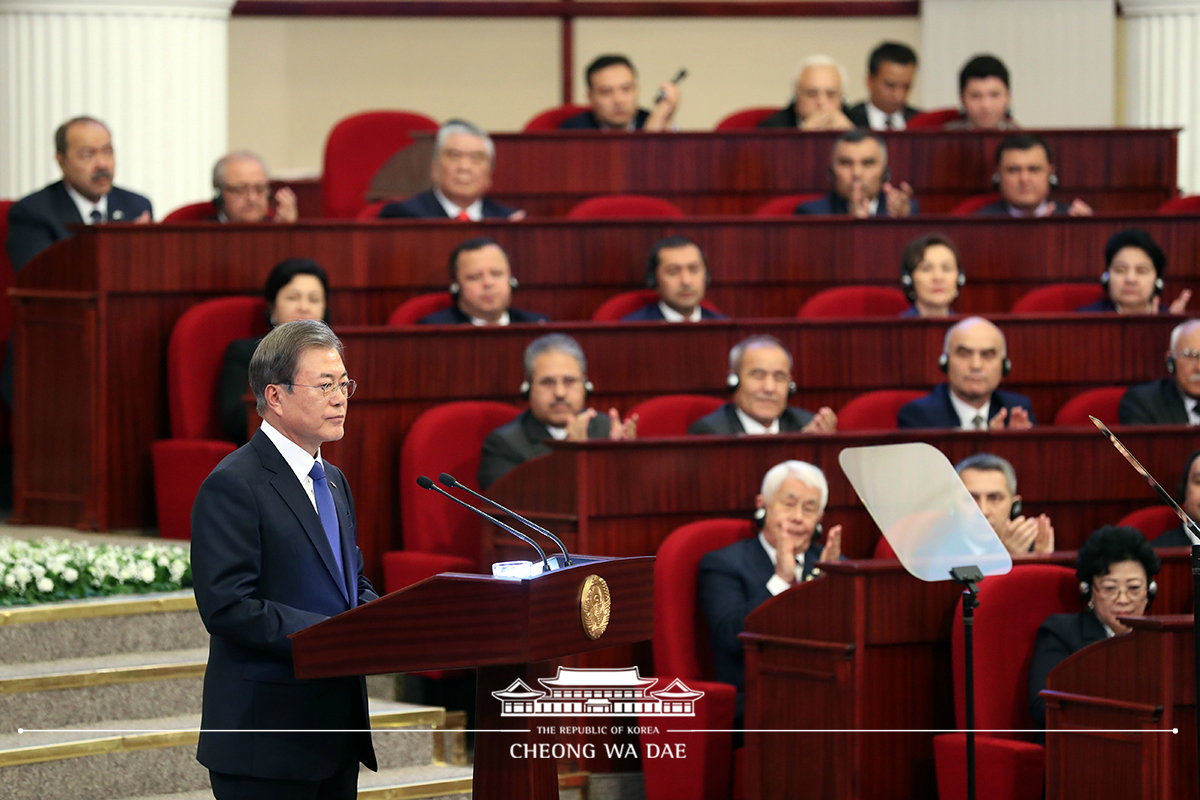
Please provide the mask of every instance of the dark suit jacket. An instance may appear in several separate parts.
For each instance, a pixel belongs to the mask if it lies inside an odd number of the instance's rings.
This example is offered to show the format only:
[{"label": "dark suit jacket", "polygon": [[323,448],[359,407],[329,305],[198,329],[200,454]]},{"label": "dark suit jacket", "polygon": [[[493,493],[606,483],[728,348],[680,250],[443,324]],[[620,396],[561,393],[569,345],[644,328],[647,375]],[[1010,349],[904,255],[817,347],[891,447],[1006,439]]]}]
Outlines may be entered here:
[{"label": "dark suit jacket", "polygon": [[[731,402],[725,404],[712,413],[696,421],[689,429],[688,434],[704,434],[729,435],[744,434],[745,430],[736,412],[736,405]],[[779,419],[780,433],[800,432],[813,418],[813,414],[804,409],[788,406]]]},{"label": "dark suit jacket", "polygon": [[[325,462],[340,525],[343,572],[339,579],[333,554],[319,518],[302,485],[270,439],[260,429],[249,442],[224,459],[202,484],[193,507],[191,549],[195,596],[200,615],[210,635],[210,650],[204,681],[202,725],[196,759],[213,771],[269,779],[322,780],[332,775],[344,757],[377,768],[370,735],[365,682],[362,676],[301,681],[294,676],[290,635],[378,596],[363,574],[361,553],[357,547],[353,500],[342,472]],[[204,733],[211,729],[362,729],[364,733]]]},{"label": "dark suit jacket", "polygon": [[[866,100],[848,108],[845,113],[852,123],[859,127],[870,128],[866,108]],[[909,106],[904,106],[901,113],[906,122],[921,111],[920,110]]]},{"label": "dark suit jacket", "polygon": [[[503,475],[525,461],[550,452],[550,448],[544,441],[551,438],[548,428],[537,420],[530,411],[526,410],[513,421],[492,431],[484,441],[479,471],[477,476],[481,488],[486,489]],[[610,437],[611,423],[606,413],[600,413],[588,424],[588,439],[604,439]]]},{"label": "dark suit jacket", "polygon": [[1121,425],[1172,424],[1186,425],[1190,423],[1184,399],[1174,379],[1167,377],[1130,387],[1123,396],[1119,405],[1118,416]]},{"label": "dark suit jacket", "polygon": [[[899,428],[945,429],[961,429],[961,422],[951,402],[949,384],[941,383],[930,394],[909,403],[900,409],[897,420]],[[998,389],[993,392],[988,410],[985,416],[989,421],[1003,408],[1008,410],[1010,420],[1013,407],[1019,406],[1026,410],[1032,423],[1037,424],[1029,398],[1016,393]]]},{"label": "dark suit jacket", "polygon": [[[836,215],[849,214],[848,201],[831,191],[824,197],[799,204],[796,208],[794,213],[798,215],[806,215],[831,214]],[[874,216],[883,217],[888,216],[888,209],[886,199],[881,193]],[[919,214],[919,205],[915,199],[911,202],[911,214]]]},{"label": "dark suit jacket", "polygon": [[787,106],[774,113],[757,124],[756,128],[789,128],[794,129],[798,127],[799,122],[795,100]]},{"label": "dark suit jacket", "polygon": [[1044,729],[1046,724],[1046,713],[1044,700],[1038,694],[1046,685],[1048,673],[1069,656],[1088,645],[1105,639],[1107,635],[1103,626],[1092,610],[1071,614],[1056,614],[1048,616],[1037,632],[1028,678],[1028,692],[1029,708],[1036,727]]},{"label": "dark suit jacket", "polygon": [[[8,214],[9,231],[6,246],[15,271],[19,271],[35,255],[56,242],[75,235],[66,226],[70,224],[80,225],[84,222],[77,207],[67,192],[64,182],[60,180],[14,203]],[[108,220],[132,222],[145,212],[152,212],[151,202],[143,196],[114,186],[107,196]]]},{"label": "dark suit jacket", "polygon": [[[432,188],[401,202],[388,204],[380,210],[378,218],[450,219],[434,193]],[[492,201],[485,197],[482,202],[482,214],[485,219],[501,218],[506,219],[517,210]]]},{"label": "dark suit jacket", "polygon": [[237,340],[230,343],[226,350],[217,388],[217,410],[222,430],[228,440],[240,445],[246,443],[248,421],[247,408],[242,398],[249,392],[248,375],[249,363],[256,348],[262,337]]},{"label": "dark suit jacket", "polygon": [[1152,548],[1158,548],[1179,547],[1183,546],[1192,547],[1192,542],[1184,530],[1182,524],[1163,533],[1150,542]]},{"label": "dark suit jacket", "polygon": [[[650,303],[623,317],[621,321],[666,321],[658,302]],[[717,320],[728,319],[726,315],[701,306],[701,320]]]},{"label": "dark suit jacket", "polygon": [[[592,111],[588,110],[564,120],[559,126],[559,130],[602,130],[602,127]],[[634,122],[635,129],[642,130],[651,112],[644,109],[638,109]]]},{"label": "dark suit jacket", "polygon": [[[470,324],[470,317],[459,309],[458,305],[453,305],[418,320],[418,324]],[[508,310],[511,323],[534,323],[548,321],[548,316],[511,307]]]},{"label": "dark suit jacket", "polygon": [[[1005,200],[1000,199],[975,211],[973,215],[980,216],[1010,216],[1009,205]],[[1068,210],[1071,203],[1064,204],[1060,201],[1055,200],[1056,205],[1055,209],[1050,216],[1068,216]]]}]

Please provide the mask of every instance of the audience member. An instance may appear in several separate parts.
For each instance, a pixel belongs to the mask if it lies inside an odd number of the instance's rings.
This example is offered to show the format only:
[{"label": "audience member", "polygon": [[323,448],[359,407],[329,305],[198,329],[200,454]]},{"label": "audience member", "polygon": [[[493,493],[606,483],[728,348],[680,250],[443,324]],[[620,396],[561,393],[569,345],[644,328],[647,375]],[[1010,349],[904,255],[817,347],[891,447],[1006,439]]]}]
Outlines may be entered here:
[{"label": "audience member", "polygon": [[885,42],[874,48],[869,57],[866,83],[869,98],[847,109],[846,115],[854,125],[875,130],[904,130],[909,119],[920,111],[906,104],[911,90],[918,65],[917,56],[910,46],[895,42]]},{"label": "audience member", "polygon": [[15,202],[8,211],[7,251],[15,272],[19,271],[31,258],[54,243],[74,235],[67,225],[89,225],[117,222],[147,223],[152,219],[151,202],[145,197],[113,185],[115,161],[111,135],[106,125],[97,119],[81,115],[58,126],[54,136],[56,160],[64,178]]},{"label": "audience member", "polygon": [[1017,480],[1014,468],[1005,458],[988,453],[978,453],[959,462],[955,468],[965,486],[1012,557],[1026,556],[1030,553],[1049,553],[1054,551],[1054,529],[1047,514],[1036,517],[1023,516],[1022,498],[1017,492]]},{"label": "audience member", "polygon": [[648,287],[656,289],[659,296],[658,302],[648,304],[624,317],[625,321],[659,321],[676,322],[726,319],[725,315],[702,306],[709,277],[706,259],[698,244],[685,236],[677,235],[662,238],[649,251],[645,280]]},{"label": "audience member", "polygon": [[993,323],[980,317],[969,317],[957,323],[947,331],[938,364],[949,380],[940,384],[928,395],[907,404],[898,412],[898,427],[981,430],[1009,428],[1022,429],[1031,427],[1036,421],[1028,397],[998,388],[1001,380],[1011,369],[1004,335]]},{"label": "audience member", "polygon": [[274,193],[275,209],[272,217],[270,206],[270,180],[265,163],[258,155],[246,150],[227,153],[217,161],[213,168],[212,183],[215,193],[213,202],[218,211],[213,221],[236,223],[257,223],[269,219],[279,223],[295,223],[298,217],[298,202],[295,193],[288,187],[281,188]]},{"label": "audience member", "polygon": [[976,215],[1006,215],[1014,217],[1079,216],[1091,216],[1094,210],[1078,197],[1068,207],[1050,199],[1051,190],[1058,182],[1049,145],[1039,135],[1022,133],[1006,136],[997,148],[995,156],[996,171],[993,177],[1001,195],[1001,199],[976,211]]},{"label": "audience member", "polygon": [[[1200,450],[1196,450],[1188,458],[1183,471],[1176,494],[1176,501],[1193,522],[1200,524]],[[1200,542],[1194,540],[1181,524],[1163,533],[1150,542],[1153,548],[1189,546]]]},{"label": "audience member", "polygon": [[457,119],[446,122],[437,133],[431,170],[432,188],[402,202],[390,203],[381,209],[378,218],[405,218],[450,219],[460,221],[479,221],[483,219],[524,219],[525,212],[507,207],[486,198],[485,194],[491,184],[495,158],[494,143],[486,131],[466,121]]},{"label": "audience member", "polygon": [[454,301],[451,306],[420,319],[418,324],[472,324],[478,326],[505,326],[511,323],[527,323],[546,322],[548,316],[511,307],[512,295],[519,283],[512,274],[507,254],[493,238],[479,237],[464,241],[453,250],[449,258],[450,292]]},{"label": "audience member", "polygon": [[1166,261],[1165,254],[1149,234],[1140,229],[1134,228],[1118,232],[1108,240],[1105,250],[1105,269],[1099,280],[1105,291],[1106,298],[1076,309],[1081,312],[1112,312],[1128,314],[1184,313],[1192,292],[1186,289],[1167,307],[1161,307]]},{"label": "audience member", "polygon": [[636,71],[628,58],[622,55],[610,54],[598,57],[587,67],[586,76],[590,109],[564,121],[559,127],[565,130],[588,130],[621,131],[642,130],[655,132],[668,130],[681,99],[680,87],[672,81],[660,85],[653,110],[649,111],[638,107],[639,94]]},{"label": "audience member", "polygon": [[940,233],[922,235],[908,243],[903,253],[901,267],[901,287],[913,305],[899,316],[906,317],[938,317],[950,315],[952,304],[958,296],[960,287],[965,284],[965,275],[961,269],[959,250],[952,240]]},{"label": "audience member", "polygon": [[527,347],[524,354],[525,380],[520,389],[522,396],[529,401],[529,408],[511,422],[490,432],[483,445],[478,478],[481,488],[486,489],[504,474],[525,461],[550,452],[546,439],[579,441],[593,439],[629,440],[636,438],[637,415],[622,420],[616,408],[610,408],[606,416],[585,405],[594,387],[587,377],[586,358],[579,344],[567,335],[555,333],[538,338]]},{"label": "audience member", "polygon": [[979,55],[972,58],[964,65],[959,74],[960,99],[963,110],[958,119],[948,122],[944,127],[949,130],[1012,130],[1020,128],[1010,113],[1010,89],[1008,69],[1000,59],[990,55]]},{"label": "audience member", "polygon": [[[285,323],[303,319],[328,321],[328,306],[329,284],[326,272],[316,261],[292,257],[277,264],[268,275],[264,289],[268,320],[272,329]],[[251,359],[262,338],[236,339],[227,346],[217,388],[217,409],[222,429],[229,440],[239,445],[247,442],[248,424],[247,407],[243,397],[248,393],[248,372]]]},{"label": "audience member", "polygon": [[828,407],[822,407],[814,414],[801,408],[789,406],[788,399],[797,391],[792,376],[793,361],[790,353],[775,337],[760,335],[750,337],[735,345],[729,352],[727,388],[733,395],[733,402],[726,403],[714,412],[695,422],[689,429],[689,434],[714,434],[719,435],[793,433],[833,433],[836,429],[836,414]]},{"label": "audience member", "polygon": [[1046,707],[1039,691],[1045,689],[1048,673],[1069,656],[1088,645],[1112,636],[1127,633],[1130,629],[1119,621],[1117,617],[1143,617],[1158,588],[1152,579],[1160,570],[1160,560],[1140,532],[1128,527],[1104,526],[1093,533],[1078,552],[1076,570],[1082,596],[1087,602],[1087,610],[1072,614],[1051,614],[1038,630],[1028,676],[1028,695],[1030,712],[1038,729],[1046,727]]},{"label": "audience member", "polygon": [[824,55],[812,55],[801,63],[795,82],[795,99],[787,106],[759,123],[758,128],[785,128],[807,130],[845,130],[855,127],[844,111],[844,88],[847,82],[845,69],[831,57]]},{"label": "audience member", "polygon": [[821,521],[829,495],[827,480],[818,466],[794,460],[775,465],[764,475],[753,521],[759,535],[703,555],[698,567],[697,598],[708,625],[717,681],[737,686],[738,696],[735,726],[741,726],[744,682],[743,645],[738,636],[744,629],[745,617],[762,603],[794,585],[820,576],[820,564],[840,559],[842,526],[831,527],[822,544]]},{"label": "audience member", "polygon": [[1200,425],[1200,410],[1196,407],[1200,394],[1200,320],[1189,320],[1175,327],[1170,334],[1170,347],[1165,364],[1170,376],[1130,387],[1119,403],[1118,416],[1121,425],[1149,425],[1153,424],[1184,425]]},{"label": "audience member", "polygon": [[822,214],[849,214],[858,218],[877,216],[906,217],[919,211],[917,201],[913,199],[913,188],[905,181],[897,187],[891,183],[886,144],[878,135],[863,129],[854,129],[841,134],[835,142],[831,156],[830,176],[834,187],[825,197],[799,204],[794,212],[799,215]]}]

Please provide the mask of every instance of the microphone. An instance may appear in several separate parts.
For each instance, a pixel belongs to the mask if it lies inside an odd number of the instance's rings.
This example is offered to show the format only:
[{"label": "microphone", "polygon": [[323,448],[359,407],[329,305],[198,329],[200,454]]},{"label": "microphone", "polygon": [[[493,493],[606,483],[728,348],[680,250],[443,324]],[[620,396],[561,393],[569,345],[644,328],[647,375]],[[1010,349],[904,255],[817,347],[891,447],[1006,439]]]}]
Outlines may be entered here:
[{"label": "microphone", "polygon": [[541,558],[545,571],[549,573],[551,569],[545,553],[539,545],[528,536],[518,531],[492,516],[462,501],[440,488],[428,477],[422,475],[417,477],[417,482],[420,487],[427,490],[432,489],[505,530],[531,546],[536,550]]},{"label": "microphone", "polygon": [[458,488],[467,492],[520,521],[552,540],[559,547],[564,557],[564,566],[571,566],[571,559],[563,542],[554,534],[537,524],[483,495],[458,482],[453,476],[443,472],[439,477],[439,482],[450,488]]},{"label": "microphone", "polygon": [[[673,84],[678,85],[685,77],[686,79],[688,73],[686,68],[680,68],[670,82]],[[665,94],[661,89],[656,95],[653,104],[656,105],[665,99]]]}]

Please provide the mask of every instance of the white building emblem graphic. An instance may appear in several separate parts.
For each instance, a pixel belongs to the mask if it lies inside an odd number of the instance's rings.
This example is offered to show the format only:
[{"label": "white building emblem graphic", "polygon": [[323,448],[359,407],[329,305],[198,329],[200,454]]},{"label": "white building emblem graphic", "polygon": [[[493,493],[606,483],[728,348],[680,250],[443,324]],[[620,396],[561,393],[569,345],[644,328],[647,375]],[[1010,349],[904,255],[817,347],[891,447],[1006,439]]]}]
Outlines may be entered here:
[{"label": "white building emblem graphic", "polygon": [[556,677],[537,680],[547,691],[531,688],[518,678],[505,690],[491,692],[502,704],[502,716],[695,716],[694,704],[705,692],[691,690],[677,678],[660,691],[648,691],[659,682],[657,678],[642,678],[637,667],[604,669],[583,669],[559,667]]}]

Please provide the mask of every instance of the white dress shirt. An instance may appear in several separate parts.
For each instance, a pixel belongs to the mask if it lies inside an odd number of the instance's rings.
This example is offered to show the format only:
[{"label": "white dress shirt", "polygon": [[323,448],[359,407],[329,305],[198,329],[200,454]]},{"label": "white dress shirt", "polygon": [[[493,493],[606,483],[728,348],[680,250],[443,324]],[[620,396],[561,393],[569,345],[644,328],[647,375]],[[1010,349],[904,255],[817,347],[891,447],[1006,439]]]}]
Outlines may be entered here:
[{"label": "white dress shirt", "polygon": [[988,415],[991,398],[990,394],[981,407],[977,409],[959,398],[951,389],[949,393],[951,402],[960,420],[960,427],[969,430],[975,430],[974,420],[978,414],[982,417],[982,430],[987,430],[990,422]]},{"label": "white dress shirt", "polygon": [[[264,419],[260,428],[274,445],[298,479],[305,491],[316,512],[317,508],[314,490],[314,483],[309,474],[316,460],[321,458],[319,449],[315,459],[302,448],[268,423]],[[325,461],[321,468],[326,469]]]},{"label": "white dress shirt", "polygon": [[1189,424],[1194,425],[1200,424],[1200,410],[1196,407],[1200,401],[1196,398],[1184,395],[1183,399],[1189,420]]},{"label": "white dress shirt", "polygon": [[510,317],[507,309],[496,323],[490,323],[486,320],[468,315],[471,324],[478,327],[486,326],[490,324],[494,324],[500,326],[506,326],[510,324]]},{"label": "white dress shirt", "polygon": [[[773,573],[765,585],[772,595],[777,595],[791,587],[792,585],[780,578],[777,573]],[[764,533],[760,532],[757,537],[773,565],[777,565],[777,551],[767,540]],[[800,579],[803,574],[804,564],[804,558],[801,554],[795,556],[796,562],[796,578]]]},{"label": "white dress shirt", "polygon": [[482,208],[482,198],[478,199],[464,209],[460,207],[451,201],[436,186],[432,188],[436,198],[446,213],[449,218],[454,219],[458,217],[459,213],[465,211],[468,217],[472,221],[480,221],[483,219]]},{"label": "white dress shirt", "polygon": [[735,406],[735,411],[741,423],[746,434],[754,435],[775,434],[779,433],[779,421],[777,417],[769,426],[764,426],[756,420],[748,415],[739,407]]},{"label": "white dress shirt", "polygon": [[667,322],[697,322],[701,320],[702,314],[700,305],[696,306],[691,315],[686,317],[661,300],[658,304],[660,310]]},{"label": "white dress shirt", "polygon": [[902,110],[889,114],[877,108],[868,99],[865,103],[866,115],[869,127],[874,130],[904,130],[907,125]]},{"label": "white dress shirt", "polygon": [[69,196],[77,207],[85,225],[92,225],[96,222],[92,218],[92,211],[98,211],[103,221],[108,220],[107,207],[107,193],[94,203],[81,194],[68,182],[64,181],[64,185]]}]

